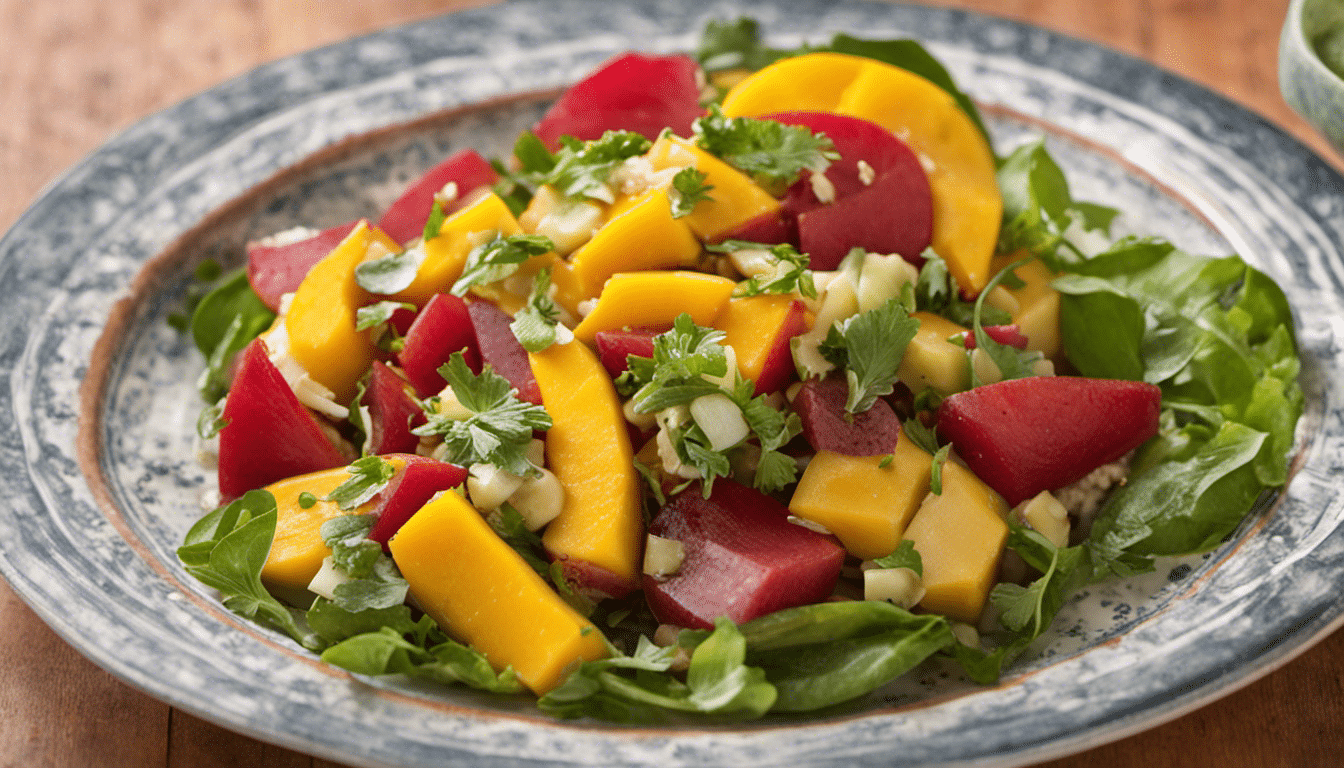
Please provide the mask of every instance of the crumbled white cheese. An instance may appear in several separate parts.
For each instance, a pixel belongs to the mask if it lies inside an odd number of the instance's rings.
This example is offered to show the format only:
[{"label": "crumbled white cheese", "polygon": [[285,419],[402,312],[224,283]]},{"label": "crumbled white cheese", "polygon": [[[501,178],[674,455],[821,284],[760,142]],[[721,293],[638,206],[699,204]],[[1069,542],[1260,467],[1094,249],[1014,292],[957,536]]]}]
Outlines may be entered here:
[{"label": "crumbled white cheese", "polygon": [[876,179],[876,172],[874,168],[863,159],[857,161],[857,169],[860,182],[866,186],[871,184]]}]

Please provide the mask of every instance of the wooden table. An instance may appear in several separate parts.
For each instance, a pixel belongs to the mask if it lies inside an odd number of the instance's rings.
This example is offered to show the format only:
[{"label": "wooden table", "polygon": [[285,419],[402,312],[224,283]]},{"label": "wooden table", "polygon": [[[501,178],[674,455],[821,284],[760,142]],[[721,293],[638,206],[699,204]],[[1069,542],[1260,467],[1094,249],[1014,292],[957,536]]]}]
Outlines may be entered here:
[{"label": "wooden table", "polygon": [[[0,229],[7,228],[54,177],[118,131],[142,117],[266,61],[379,28],[482,3],[459,0],[378,0],[0,0]],[[237,735],[162,704],[95,667],[54,634],[0,581],[0,766],[100,766],[104,768],[211,768],[219,766],[308,767],[334,764]],[[1276,78],[1277,40],[1287,0],[935,0],[935,4],[964,7],[1024,20],[1137,55],[1214,88],[1281,125],[1323,154],[1330,150],[1280,99]],[[1274,673],[1211,705],[1154,729],[1048,765],[1055,766],[1281,766],[1337,764],[1344,756],[1344,633],[1340,631]]]}]

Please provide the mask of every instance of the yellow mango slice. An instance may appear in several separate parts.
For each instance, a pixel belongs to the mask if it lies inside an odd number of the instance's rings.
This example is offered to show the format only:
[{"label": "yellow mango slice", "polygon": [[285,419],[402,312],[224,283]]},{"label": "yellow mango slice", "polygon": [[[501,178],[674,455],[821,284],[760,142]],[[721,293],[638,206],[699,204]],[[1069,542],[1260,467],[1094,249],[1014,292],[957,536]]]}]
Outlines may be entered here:
[{"label": "yellow mango slice", "polygon": [[707,193],[712,198],[696,203],[692,212],[681,218],[702,241],[714,241],[734,228],[758,216],[777,210],[780,206],[779,201],[757,185],[747,176],[721,160],[701,150],[688,140],[670,135],[657,140],[647,154],[655,172],[670,168],[693,167],[705,175],[704,183],[713,188]]},{"label": "yellow mango slice", "polygon": [[540,696],[553,688],[581,661],[606,657],[608,648],[601,632],[565,602],[510,546],[499,537],[475,508],[457,493],[445,493],[416,512],[389,542],[392,557],[409,585],[409,592],[419,606],[449,634],[480,651],[496,669],[512,667],[522,683]]},{"label": "yellow mango slice", "polygon": [[725,333],[724,343],[734,349],[738,369],[744,378],[759,381],[764,370],[766,362],[774,348],[776,338],[790,316],[795,297],[788,295],[759,295],[729,299],[713,325]]},{"label": "yellow mango slice", "polygon": [[401,247],[383,232],[361,221],[336,248],[309,270],[296,292],[284,319],[290,354],[313,379],[335,393],[338,402],[347,403],[354,397],[356,383],[373,361],[374,345],[367,332],[355,330],[357,309],[374,301],[373,296],[356,284],[354,269],[368,255],[371,246],[377,243],[387,252],[397,252]]},{"label": "yellow mango slice", "polygon": [[453,214],[444,220],[438,236],[424,242],[425,256],[411,285],[387,299],[411,303],[421,306],[436,294],[448,291],[461,275],[468,255],[472,249],[482,241],[490,239],[496,234],[507,237],[521,233],[521,228],[504,201],[495,193],[488,193]]},{"label": "yellow mango slice", "polygon": [[698,272],[653,270],[649,271],[617,273],[608,279],[593,309],[574,329],[575,336],[586,343],[592,343],[597,332],[628,327],[669,325],[683,312],[689,313],[698,325],[710,326],[727,303],[737,283],[727,278]]},{"label": "yellow mango slice", "polygon": [[831,53],[815,53],[783,59],[741,80],[725,95],[721,106],[724,114],[730,116],[757,116],[776,112],[800,110],[834,112],[846,87],[857,78],[868,60],[850,55]]},{"label": "yellow mango slice", "polygon": [[[341,510],[336,503],[324,500],[327,495],[350,478],[348,471],[343,467],[287,478],[264,488],[275,497],[277,508],[276,532],[261,577],[265,584],[293,593],[304,591],[320,569],[323,561],[331,552],[320,535],[321,525],[329,519],[350,514],[364,514],[373,506],[372,500],[352,510]],[[298,500],[303,492],[311,493],[317,501],[305,510]],[[404,460],[392,457],[389,461],[398,472],[404,467]]]},{"label": "yellow mango slice", "polygon": [[920,321],[920,328],[907,347],[898,371],[898,379],[907,385],[915,393],[931,387],[941,395],[945,396],[968,388],[970,384],[968,359],[965,348],[947,341],[949,337],[965,332],[965,328],[935,314],[922,311],[911,314]]},{"label": "yellow mango slice", "polygon": [[786,59],[759,71],[734,87],[724,99],[723,112],[730,116],[757,116],[785,110],[818,109],[862,118],[889,129],[926,160],[934,210],[933,246],[964,290],[977,294],[988,281],[1002,214],[1002,201],[997,182],[994,155],[983,135],[950,94],[923,77],[883,62],[833,53],[817,53]]},{"label": "yellow mango slice", "polygon": [[925,595],[918,605],[929,611],[945,614],[954,619],[974,623],[979,616],[994,582],[1008,532],[1005,519],[1008,509],[1005,501],[967,469],[949,460],[942,467],[942,494],[927,496],[906,529],[904,538],[911,541],[922,560]]},{"label": "yellow mango slice", "polygon": [[808,464],[789,503],[790,512],[800,518],[819,524],[832,532],[851,555],[864,560],[877,559],[894,551],[929,490],[932,456],[915,446],[903,433],[889,456],[851,456],[823,450],[818,452]]},{"label": "yellow mango slice", "polygon": [[619,398],[596,354],[582,342],[574,341],[528,355],[546,409],[554,422],[545,439],[547,467],[558,477],[566,493],[562,513],[549,524],[542,538],[546,549],[555,558],[572,559],[601,568],[631,590],[638,584],[643,533],[641,491]]},{"label": "yellow mango slice", "polygon": [[632,197],[619,198],[610,210],[607,222],[591,239],[569,258],[579,292],[584,299],[598,296],[609,277],[617,273],[693,266],[700,252],[700,244],[685,221],[672,218],[667,188],[654,188]]},{"label": "yellow mango slice", "polygon": [[[1025,284],[1020,288],[1008,290],[1017,302],[1018,308],[1013,314],[1013,321],[1028,339],[1027,350],[1040,352],[1049,358],[1055,358],[1060,350],[1060,295],[1049,283],[1056,277],[1042,262],[1034,259],[1013,271]],[[997,258],[992,268],[995,273],[1017,259],[1011,256]]]}]

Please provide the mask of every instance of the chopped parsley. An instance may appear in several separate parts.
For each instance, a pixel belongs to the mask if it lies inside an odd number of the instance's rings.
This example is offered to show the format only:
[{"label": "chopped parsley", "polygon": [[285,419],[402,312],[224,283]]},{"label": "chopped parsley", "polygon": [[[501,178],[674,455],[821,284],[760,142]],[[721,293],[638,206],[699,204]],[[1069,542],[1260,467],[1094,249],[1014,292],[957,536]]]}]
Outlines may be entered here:
[{"label": "chopped parsley", "polygon": [[548,267],[538,271],[526,305],[519,309],[510,325],[510,329],[526,351],[534,353],[542,351],[563,338],[566,342],[572,335],[567,328],[561,331],[559,309],[549,294],[551,272]]},{"label": "chopped parsley", "polygon": [[520,235],[502,236],[497,233],[492,239],[473,248],[467,256],[462,275],[452,286],[450,294],[460,297],[465,296],[473,286],[493,283],[512,275],[520,266],[531,258],[548,252],[554,248],[551,239],[540,235]]},{"label": "chopped parsley", "polygon": [[829,330],[820,348],[821,354],[836,367],[844,370],[849,386],[849,393],[845,407],[847,413],[862,413],[871,408],[877,398],[892,393],[906,347],[919,329],[919,320],[910,316],[908,306],[893,297],[881,306],[836,322]]},{"label": "chopped parsley", "polygon": [[688,166],[679,171],[673,178],[669,197],[672,215],[674,219],[681,218],[690,214],[698,202],[714,200],[708,193],[715,187],[705,184],[706,174],[693,167]]},{"label": "chopped parsley", "polygon": [[607,182],[613,170],[627,159],[645,154],[653,144],[648,139],[637,133],[629,131],[608,131],[600,138],[585,143],[567,135],[560,138],[562,147],[554,156],[554,164],[541,181],[555,187],[564,197],[597,199],[609,203],[614,202],[614,193]]},{"label": "chopped parsley", "polygon": [[342,510],[351,510],[368,501],[387,486],[395,474],[395,469],[392,464],[378,456],[369,456],[357,460],[348,466],[349,479],[333,490],[324,499],[333,502]]},{"label": "chopped parsley", "polygon": [[711,105],[708,115],[698,118],[692,125],[695,140],[698,146],[751,176],[770,191],[781,191],[798,179],[804,169],[823,174],[832,161],[840,158],[831,140],[823,134],[815,134],[805,126],[791,126],[773,120],[742,117],[725,117],[717,105]]},{"label": "chopped parsley", "polygon": [[790,242],[773,245],[738,240],[727,240],[720,243],[706,246],[708,251],[728,254],[744,250],[758,250],[768,252],[774,263],[774,272],[751,276],[739,284],[734,293],[734,297],[746,297],[765,294],[784,294],[795,293],[806,298],[818,298],[813,274],[809,267],[809,256],[798,251]]}]

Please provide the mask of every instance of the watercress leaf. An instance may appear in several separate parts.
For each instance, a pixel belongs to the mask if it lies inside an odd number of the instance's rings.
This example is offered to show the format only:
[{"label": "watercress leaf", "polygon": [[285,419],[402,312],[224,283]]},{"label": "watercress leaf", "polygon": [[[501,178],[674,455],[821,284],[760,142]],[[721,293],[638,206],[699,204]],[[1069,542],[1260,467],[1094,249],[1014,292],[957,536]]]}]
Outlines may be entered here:
[{"label": "watercress leaf", "polygon": [[400,252],[365,261],[355,267],[355,282],[363,289],[373,294],[382,295],[395,294],[408,288],[414,281],[420,267],[426,257],[426,250],[422,246],[410,248]]},{"label": "watercress leaf", "polygon": [[370,515],[342,515],[325,520],[318,531],[324,542],[331,550],[334,565],[348,576],[358,579],[368,576],[372,571],[375,563],[382,555],[381,545],[367,538],[375,519]]},{"label": "watercress leaf", "polygon": [[[276,315],[267,307],[250,287],[245,267],[228,272],[197,304],[191,316],[190,326],[192,337],[198,349],[205,357],[210,358],[223,345],[226,351],[221,354],[226,360],[272,324]],[[230,332],[230,325],[236,321],[239,327],[236,331]]]},{"label": "watercress leaf", "polygon": [[837,601],[788,608],[773,612],[744,623],[740,627],[752,654],[775,650],[797,648],[834,640],[874,634],[906,625],[910,613],[886,601]]},{"label": "watercress leaf", "polygon": [[186,566],[200,566],[208,564],[210,553],[221,538],[249,520],[276,509],[276,500],[270,492],[263,490],[250,490],[241,497],[206,514],[191,527],[184,538],[184,544],[176,550],[179,558]]},{"label": "watercress leaf", "polygon": [[408,593],[409,584],[402,579],[389,558],[383,557],[375,561],[376,566],[373,570],[372,578],[360,578],[337,585],[333,590],[334,602],[343,609],[354,612],[392,609],[404,604]]},{"label": "watercress leaf", "polygon": [[354,635],[326,649],[321,655],[322,661],[358,674],[373,675],[409,672],[417,662],[425,660],[429,655],[423,648],[409,641],[395,628],[385,626],[374,631]]},{"label": "watercress leaf", "polygon": [[1234,422],[1225,422],[1208,442],[1198,447],[1188,459],[1164,461],[1132,479],[1113,494],[1095,523],[1087,544],[1096,574],[1121,573],[1137,564],[1121,556],[1132,555],[1140,558],[1203,551],[1217,545],[1244,517],[1263,489],[1254,471],[1254,462],[1267,434]]},{"label": "watercress leaf", "polygon": [[414,676],[445,684],[461,683],[473,688],[494,693],[516,693],[525,689],[511,666],[497,673],[482,653],[452,640],[446,640],[430,649],[431,660],[417,665],[410,673]]},{"label": "watercress leaf", "polygon": [[389,627],[400,635],[404,635],[412,631],[415,626],[409,606],[403,604],[385,608],[354,611],[348,610],[325,598],[318,598],[306,614],[307,624],[326,642],[335,644],[360,634],[379,631],[383,627]]},{"label": "watercress leaf", "polygon": [[1086,276],[1068,275],[1058,279],[1054,284],[1060,295],[1060,320],[1061,342],[1069,352],[1070,362],[1086,376],[1141,381],[1145,378],[1142,351],[1145,328],[1143,310],[1135,299],[1113,290],[1107,281]]},{"label": "watercress leaf", "polygon": [[915,616],[903,611],[900,622],[875,634],[828,641],[806,646],[752,654],[748,660],[761,666],[778,693],[773,710],[784,712],[810,711],[847,701],[884,685],[954,642],[947,619],[936,615]]},{"label": "watercress leaf", "polygon": [[759,717],[771,708],[776,698],[775,688],[766,680],[763,670],[745,665],[746,641],[739,629],[726,616],[715,620],[715,630],[693,651],[687,672],[686,683],[690,691],[687,700],[699,711],[720,714],[741,714],[747,717]]},{"label": "watercress leaf", "polygon": [[880,568],[888,569],[901,568],[908,568],[921,576],[923,576],[922,559],[911,540],[902,540],[891,554],[874,560],[875,564]]},{"label": "watercress leaf", "polygon": [[350,477],[326,496],[326,500],[336,503],[339,508],[346,511],[354,509],[371,499],[386,487],[396,473],[395,467],[389,462],[378,456],[369,456],[357,460],[347,467]]}]

